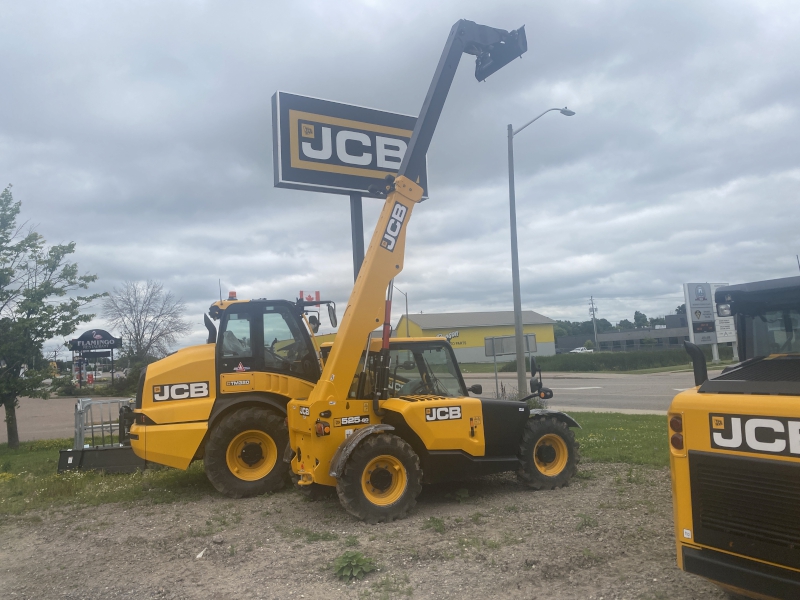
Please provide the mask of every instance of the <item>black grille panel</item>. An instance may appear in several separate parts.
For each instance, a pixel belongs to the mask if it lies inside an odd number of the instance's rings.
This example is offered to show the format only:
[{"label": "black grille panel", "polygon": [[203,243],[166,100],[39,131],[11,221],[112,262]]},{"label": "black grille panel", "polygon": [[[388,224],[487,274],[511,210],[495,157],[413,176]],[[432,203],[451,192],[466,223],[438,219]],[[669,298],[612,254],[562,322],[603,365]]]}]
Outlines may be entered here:
[{"label": "black grille panel", "polygon": [[689,457],[695,542],[701,544],[800,569],[800,463],[689,451]]}]

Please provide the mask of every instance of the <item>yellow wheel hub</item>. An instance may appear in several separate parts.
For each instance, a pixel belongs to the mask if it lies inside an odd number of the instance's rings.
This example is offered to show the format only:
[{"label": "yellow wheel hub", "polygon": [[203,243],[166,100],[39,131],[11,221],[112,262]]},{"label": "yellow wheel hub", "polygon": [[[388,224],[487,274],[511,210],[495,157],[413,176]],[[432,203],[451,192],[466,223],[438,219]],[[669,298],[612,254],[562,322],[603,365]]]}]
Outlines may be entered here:
[{"label": "yellow wheel hub", "polygon": [[232,474],[243,481],[258,481],[270,473],[277,462],[278,452],[274,440],[266,432],[258,430],[249,430],[240,433],[233,438],[229,444],[226,453],[226,459],[227,465]]},{"label": "yellow wheel hub", "polygon": [[539,439],[533,450],[533,457],[536,468],[543,474],[550,477],[559,475],[566,467],[568,460],[568,449],[566,443],[561,436],[554,434],[546,434]]},{"label": "yellow wheel hub", "polygon": [[361,480],[362,490],[367,500],[378,506],[388,506],[398,501],[406,490],[408,482],[408,476],[405,468],[399,459],[390,455],[382,455],[372,459],[364,469]]}]

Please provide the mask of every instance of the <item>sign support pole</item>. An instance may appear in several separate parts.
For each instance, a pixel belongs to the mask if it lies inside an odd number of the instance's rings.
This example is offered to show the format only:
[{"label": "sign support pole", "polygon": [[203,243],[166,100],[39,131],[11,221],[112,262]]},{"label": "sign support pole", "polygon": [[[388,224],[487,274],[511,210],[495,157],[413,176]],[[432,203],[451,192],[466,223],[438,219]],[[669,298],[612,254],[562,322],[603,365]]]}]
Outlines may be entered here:
[{"label": "sign support pole", "polygon": [[361,194],[355,193],[350,193],[351,222],[351,230],[353,254],[354,280],[357,279],[359,271],[364,259],[364,252],[363,213],[362,198]]},{"label": "sign support pole", "polygon": [[496,398],[500,398],[499,391],[499,385],[498,378],[497,363],[495,347],[495,339],[491,337],[492,343],[492,350],[494,366],[494,370],[496,387]]}]

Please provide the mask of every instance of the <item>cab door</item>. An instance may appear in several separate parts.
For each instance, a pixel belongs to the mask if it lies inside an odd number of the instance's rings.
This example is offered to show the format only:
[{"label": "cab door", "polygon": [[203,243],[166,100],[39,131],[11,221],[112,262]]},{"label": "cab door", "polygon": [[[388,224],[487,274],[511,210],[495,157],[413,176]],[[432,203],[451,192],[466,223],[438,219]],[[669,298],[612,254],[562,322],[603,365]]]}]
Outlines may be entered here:
[{"label": "cab door", "polygon": [[226,373],[243,374],[256,370],[260,370],[263,364],[263,338],[259,311],[255,311],[249,302],[231,306],[225,311],[220,328],[220,338],[217,345],[218,372],[222,374]]},{"label": "cab door", "polygon": [[264,371],[284,374],[316,383],[320,375],[320,368],[318,359],[300,312],[288,302],[264,305],[261,317],[263,340]]}]

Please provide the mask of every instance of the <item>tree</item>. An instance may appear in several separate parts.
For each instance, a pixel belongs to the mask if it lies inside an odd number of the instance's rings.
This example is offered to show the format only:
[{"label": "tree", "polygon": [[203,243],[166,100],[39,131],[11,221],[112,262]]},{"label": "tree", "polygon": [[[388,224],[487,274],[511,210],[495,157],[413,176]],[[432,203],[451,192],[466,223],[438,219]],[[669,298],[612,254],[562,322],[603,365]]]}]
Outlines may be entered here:
[{"label": "tree", "polygon": [[626,319],[622,319],[622,320],[618,322],[617,327],[620,330],[630,330],[634,329],[634,324],[630,322],[630,321]]},{"label": "tree", "polygon": [[182,318],[186,307],[181,299],[176,299],[171,292],[165,292],[161,283],[149,280],[145,283],[126,281],[120,289],[115,288],[103,302],[103,315],[122,336],[128,353],[133,362],[143,364],[155,358],[165,356],[178,339],[191,331],[191,325]]},{"label": "tree", "polygon": [[657,325],[665,325],[666,323],[665,318],[663,317],[650,317],[649,320],[650,327],[656,328],[654,327]]},{"label": "tree", "polygon": [[19,448],[19,438],[16,416],[19,398],[24,396],[47,397],[48,391],[41,387],[42,380],[50,375],[49,364],[42,359],[42,349],[45,342],[55,337],[71,334],[80,323],[91,321],[93,314],[81,314],[81,308],[102,295],[72,296],[76,290],[85,289],[97,279],[95,275],[79,275],[77,263],[67,263],[67,257],[75,251],[75,242],[47,247],[43,237],[31,229],[23,234],[23,226],[16,225],[21,203],[13,201],[10,184],[0,195],[0,403],[4,406],[9,448]]},{"label": "tree", "polygon": [[634,318],[634,327],[637,328],[647,327],[649,323],[647,318],[645,314],[639,311],[635,311]]},{"label": "tree", "polygon": [[677,315],[685,315],[686,313],[686,304],[684,303],[675,308],[675,314]]}]

